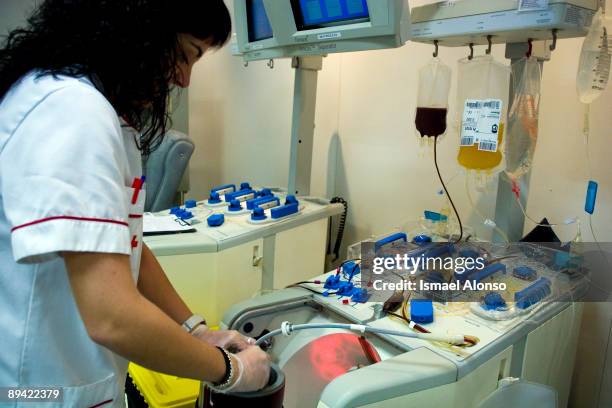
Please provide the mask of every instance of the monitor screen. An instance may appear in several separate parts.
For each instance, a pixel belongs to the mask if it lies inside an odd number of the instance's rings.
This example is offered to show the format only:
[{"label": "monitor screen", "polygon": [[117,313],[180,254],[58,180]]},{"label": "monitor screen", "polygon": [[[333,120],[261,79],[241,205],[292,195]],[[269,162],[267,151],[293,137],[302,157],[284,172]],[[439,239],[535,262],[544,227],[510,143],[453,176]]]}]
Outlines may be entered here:
[{"label": "monitor screen", "polygon": [[333,26],[356,23],[365,22],[369,21],[369,14],[367,0],[292,0],[292,4],[296,20],[296,24],[299,30],[303,30]]},{"label": "monitor screen", "polygon": [[268,39],[273,37],[273,31],[264,7],[263,0],[246,0],[249,42],[254,42]]}]

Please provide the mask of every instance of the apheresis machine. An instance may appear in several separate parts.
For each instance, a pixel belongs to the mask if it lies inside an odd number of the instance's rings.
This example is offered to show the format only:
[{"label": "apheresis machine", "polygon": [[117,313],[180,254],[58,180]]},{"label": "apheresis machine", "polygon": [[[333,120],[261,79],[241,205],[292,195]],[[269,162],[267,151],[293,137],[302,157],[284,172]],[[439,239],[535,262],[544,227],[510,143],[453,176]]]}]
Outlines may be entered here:
[{"label": "apheresis machine", "polygon": [[[586,36],[598,10],[598,0],[449,0],[410,9],[407,0],[235,0],[236,54],[249,62],[282,58],[291,58],[295,76],[289,183],[284,194],[235,185],[214,189],[208,201],[194,205],[207,213],[199,218],[207,224],[197,230],[219,251],[228,242],[249,243],[243,252],[251,266],[256,266],[269,248],[273,274],[231,276],[232,254],[213,259],[220,283],[241,280],[240,298],[222,304],[228,307],[219,325],[258,339],[258,344],[270,353],[274,367],[268,386],[258,393],[226,395],[202,387],[199,406],[346,407],[566,407],[583,307],[576,301],[585,293],[590,275],[577,248],[517,243],[522,234],[529,174],[537,133],[537,113],[542,66],[559,39]],[[495,220],[484,220],[496,229],[495,244],[483,242],[465,230],[450,198],[460,228],[439,228],[452,214],[425,214],[432,222],[417,230],[402,230],[358,243],[349,249],[347,259],[331,272],[321,275],[327,217],[343,211],[338,205],[306,198],[310,188],[317,78],[326,54],[400,47],[410,40],[431,44],[437,58],[438,46],[471,47],[470,55],[462,64],[458,98],[461,109],[459,162],[470,171],[490,177],[498,166],[507,166],[500,176]],[[433,140],[435,161],[437,137],[445,133],[450,84],[449,69],[436,59],[421,72],[421,86],[416,123],[421,138]],[[310,224],[319,226],[298,236],[300,248],[290,254],[315,254],[292,263],[274,258],[284,240],[276,240],[277,247],[265,247],[268,237]],[[510,69],[488,58],[474,58],[473,46],[494,44],[506,44],[508,57],[514,62],[514,88],[510,84]],[[169,242],[151,237],[147,242],[163,260],[165,254],[179,282],[183,260]],[[610,57],[606,43],[595,61],[603,73]],[[182,243],[196,257],[202,243],[186,236]],[[209,299],[220,300],[226,292],[218,286]],[[262,239],[263,254],[249,242],[250,238]],[[259,296],[246,296],[254,288],[267,290]],[[495,76],[494,87],[487,87],[488,74]],[[586,200],[592,214],[595,196]],[[191,298],[206,297],[196,289]],[[463,91],[462,84],[479,84]],[[601,76],[594,86],[605,87]]]}]

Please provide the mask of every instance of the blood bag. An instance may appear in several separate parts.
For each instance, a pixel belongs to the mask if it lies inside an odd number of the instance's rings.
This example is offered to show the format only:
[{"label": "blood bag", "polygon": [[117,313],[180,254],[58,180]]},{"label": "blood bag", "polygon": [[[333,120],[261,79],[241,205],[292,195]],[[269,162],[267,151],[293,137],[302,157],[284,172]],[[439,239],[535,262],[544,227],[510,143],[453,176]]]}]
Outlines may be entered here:
[{"label": "blood bag", "polygon": [[451,77],[451,69],[441,62],[440,58],[434,58],[419,71],[419,89],[415,122],[416,128],[421,138],[428,137],[437,137],[445,133],[447,128],[447,123],[448,101],[450,89]]},{"label": "blood bag", "polygon": [[458,157],[459,164],[468,170],[485,171],[490,172],[501,164],[503,156],[501,152],[508,107],[508,98],[510,78],[510,71],[509,67],[494,60],[492,56],[488,55],[470,59],[465,58],[459,61],[458,74],[458,106],[460,130],[460,147]]},{"label": "blood bag", "polygon": [[505,155],[506,163],[506,172],[512,180],[516,180],[527,173],[530,169],[537,142],[539,106],[542,72],[540,63],[536,57],[522,58],[512,66],[515,82],[514,97],[508,119]]},{"label": "blood bag", "polygon": [[605,89],[609,80],[611,63],[611,55],[608,41],[609,41],[608,35],[612,26],[610,19],[606,17],[601,7],[594,17],[588,34],[584,41],[582,49],[577,78],[577,90],[581,102],[589,104],[598,98]]}]

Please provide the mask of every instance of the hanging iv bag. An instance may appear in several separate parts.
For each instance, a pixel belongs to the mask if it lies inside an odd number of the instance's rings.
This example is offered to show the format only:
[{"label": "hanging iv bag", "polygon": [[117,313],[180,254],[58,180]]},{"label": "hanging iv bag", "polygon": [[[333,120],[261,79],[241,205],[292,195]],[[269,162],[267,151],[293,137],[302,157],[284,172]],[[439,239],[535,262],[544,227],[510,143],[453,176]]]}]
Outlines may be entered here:
[{"label": "hanging iv bag", "polygon": [[581,54],[577,79],[577,89],[580,101],[586,104],[590,104],[600,96],[607,86],[610,74],[611,61],[611,57],[609,45],[609,36],[612,25],[606,17],[602,8],[600,8],[593,18],[591,26],[583,44]]},{"label": "hanging iv bag", "polygon": [[459,116],[457,121],[460,125],[460,146],[457,160],[461,166],[468,170],[490,172],[500,166],[503,157],[501,152],[508,109],[508,93],[510,81],[510,67],[498,62],[490,55],[476,57],[471,60],[466,58],[459,61],[458,74],[458,97],[457,104]]},{"label": "hanging iv bag", "polygon": [[541,82],[542,76],[541,65],[537,58],[533,57],[526,57],[513,64],[512,70],[515,81],[514,97],[508,119],[505,155],[507,175],[513,180],[517,180],[530,170],[538,136],[538,122]]},{"label": "hanging iv bag", "polygon": [[448,101],[450,89],[452,72],[450,67],[446,66],[439,58],[433,58],[430,62],[419,71],[419,87],[415,123],[419,138],[430,137],[437,137],[444,134],[447,128],[447,123]]}]

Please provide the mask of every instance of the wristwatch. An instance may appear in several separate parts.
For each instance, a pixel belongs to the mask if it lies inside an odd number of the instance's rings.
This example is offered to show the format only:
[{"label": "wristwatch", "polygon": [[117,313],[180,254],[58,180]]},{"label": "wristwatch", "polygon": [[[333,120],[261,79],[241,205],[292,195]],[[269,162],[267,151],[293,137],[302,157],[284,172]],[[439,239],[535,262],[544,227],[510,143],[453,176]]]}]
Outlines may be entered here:
[{"label": "wristwatch", "polygon": [[194,314],[185,321],[182,325],[182,326],[188,333],[192,333],[195,328],[201,324],[207,325],[206,324],[206,320],[201,316]]}]

